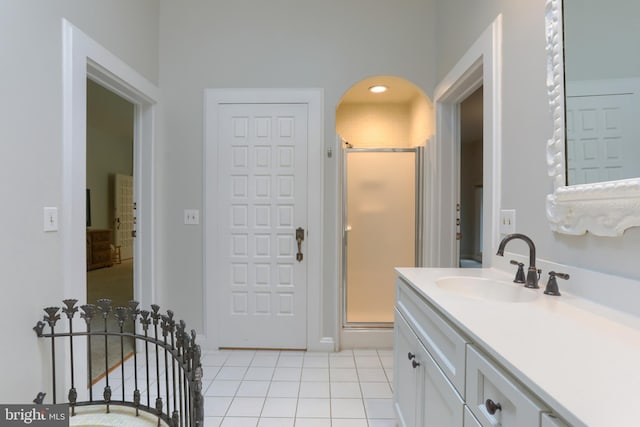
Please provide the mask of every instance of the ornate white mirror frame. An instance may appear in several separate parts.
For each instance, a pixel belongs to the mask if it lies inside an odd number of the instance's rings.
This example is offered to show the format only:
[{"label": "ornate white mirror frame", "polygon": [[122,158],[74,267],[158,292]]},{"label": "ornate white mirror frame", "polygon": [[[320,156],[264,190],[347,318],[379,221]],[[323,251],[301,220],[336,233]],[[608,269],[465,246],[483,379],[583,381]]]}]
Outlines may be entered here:
[{"label": "ornate white mirror frame", "polygon": [[565,176],[565,109],[562,0],[547,0],[545,13],[547,60],[547,87],[553,119],[553,134],[547,144],[547,156],[548,174],[553,178],[554,192],[548,195],[546,201],[546,212],[551,229],[556,232],[573,235],[581,235],[587,232],[600,236],[621,236],[627,228],[640,225],[640,178],[567,186]]}]

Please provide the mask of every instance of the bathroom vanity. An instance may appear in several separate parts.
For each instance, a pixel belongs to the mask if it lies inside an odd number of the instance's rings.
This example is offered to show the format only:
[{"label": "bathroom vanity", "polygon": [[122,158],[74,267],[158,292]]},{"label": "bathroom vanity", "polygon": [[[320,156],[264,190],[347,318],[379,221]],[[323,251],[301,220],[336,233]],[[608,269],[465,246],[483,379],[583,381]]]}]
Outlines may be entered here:
[{"label": "bathroom vanity", "polygon": [[396,288],[394,366],[394,404],[400,426],[515,426],[519,427],[602,426],[631,426],[640,424],[635,408],[640,400],[640,326],[638,319],[567,294],[557,297],[542,294],[544,289],[528,289],[512,282],[513,275],[494,269],[399,268]]}]

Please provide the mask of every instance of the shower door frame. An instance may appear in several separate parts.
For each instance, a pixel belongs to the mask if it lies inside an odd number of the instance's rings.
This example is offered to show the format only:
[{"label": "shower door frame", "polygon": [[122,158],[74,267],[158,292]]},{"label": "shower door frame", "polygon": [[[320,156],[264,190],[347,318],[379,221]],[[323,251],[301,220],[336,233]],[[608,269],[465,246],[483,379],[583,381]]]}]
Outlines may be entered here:
[{"label": "shower door frame", "polygon": [[394,322],[347,322],[347,284],[348,258],[347,243],[348,239],[347,206],[348,197],[347,184],[347,154],[361,152],[371,153],[376,152],[382,153],[413,152],[415,157],[415,230],[416,234],[415,245],[415,267],[421,267],[423,258],[423,243],[424,229],[423,225],[424,201],[423,193],[424,183],[424,146],[405,148],[350,148],[345,145],[347,141],[343,141],[342,164],[341,204],[342,208],[341,222],[342,238],[342,275],[341,279],[342,287],[341,297],[342,301],[342,313],[341,328],[346,329],[359,329],[366,328],[393,329]]}]

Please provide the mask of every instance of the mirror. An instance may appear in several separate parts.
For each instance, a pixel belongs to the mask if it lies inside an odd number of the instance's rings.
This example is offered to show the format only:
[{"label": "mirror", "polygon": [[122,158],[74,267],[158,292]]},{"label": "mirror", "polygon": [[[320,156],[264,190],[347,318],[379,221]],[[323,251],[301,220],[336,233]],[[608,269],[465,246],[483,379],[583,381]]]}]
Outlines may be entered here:
[{"label": "mirror", "polygon": [[[640,157],[631,158],[633,152],[640,152],[640,133],[634,138],[633,119],[625,118],[639,108],[640,102],[634,105],[637,91],[630,88],[638,77],[629,77],[631,68],[640,69],[632,64],[637,59],[633,48],[622,49],[618,41],[612,49],[610,34],[603,29],[604,11],[588,13],[585,3],[592,3],[597,7],[621,10],[610,3],[580,0],[565,0],[568,25],[566,51],[563,42],[563,5],[561,0],[547,0],[545,18],[548,61],[547,68],[547,85],[553,120],[553,133],[547,144],[547,161],[549,175],[553,178],[554,192],[547,196],[546,211],[551,229],[561,233],[579,235],[588,232],[601,236],[621,236],[627,228],[640,225]],[[620,73],[622,65],[614,65],[617,74],[604,75],[606,66],[612,59],[603,55],[616,55],[626,62],[624,76]],[[603,84],[589,85],[585,81],[616,81],[617,87],[602,90]],[[623,128],[632,127],[628,135],[620,138],[620,129],[624,120],[630,122]],[[588,134],[596,126],[612,132],[598,135]],[[620,17],[615,17],[615,27],[622,27]],[[623,148],[622,140],[630,140],[630,148]],[[592,16],[591,22],[581,21],[585,15]],[[602,104],[597,108],[588,104],[596,101]],[[629,24],[629,35],[635,31],[635,27]],[[599,96],[607,98],[603,104]],[[565,92],[569,96],[565,104]],[[606,160],[598,163],[597,158]],[[630,19],[639,16],[635,13]],[[565,75],[565,57],[567,65]],[[567,186],[567,174],[570,178]],[[637,43],[629,42],[635,47]]]},{"label": "mirror", "polygon": [[637,30],[640,13],[640,2],[624,0],[563,0],[563,16],[566,140],[567,184],[573,185],[640,177],[640,123],[637,119],[640,115],[640,56],[634,54],[640,41],[640,34]]}]

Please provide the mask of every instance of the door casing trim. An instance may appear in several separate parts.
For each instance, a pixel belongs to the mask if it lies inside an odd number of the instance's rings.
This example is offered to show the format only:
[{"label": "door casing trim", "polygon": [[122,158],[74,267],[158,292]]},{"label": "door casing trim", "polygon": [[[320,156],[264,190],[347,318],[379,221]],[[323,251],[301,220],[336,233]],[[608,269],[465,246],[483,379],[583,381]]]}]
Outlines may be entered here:
[{"label": "door casing trim", "polygon": [[324,109],[324,93],[322,89],[288,88],[226,88],[222,89],[213,88],[204,90],[204,121],[203,168],[204,172],[203,193],[204,208],[203,277],[203,303],[205,344],[208,349],[217,349],[219,345],[219,323],[217,319],[217,308],[214,266],[217,258],[216,238],[217,209],[216,198],[217,189],[218,139],[216,128],[218,106],[222,104],[263,103],[281,103],[285,104],[300,103],[308,105],[308,156],[307,163],[308,185],[307,199],[308,205],[308,227],[306,240],[309,263],[307,273],[307,351],[335,351],[335,338],[324,334],[323,325],[326,321],[323,306],[324,296],[322,292],[323,276],[323,226],[322,215],[323,211],[324,177],[323,167],[324,127],[323,113]]},{"label": "door casing trim", "polygon": [[495,19],[438,85],[435,92],[436,128],[436,142],[428,154],[433,159],[426,199],[430,201],[427,205],[435,208],[424,210],[427,216],[425,241],[429,243],[426,252],[426,267],[454,267],[458,258],[456,239],[456,201],[450,196],[457,194],[459,177],[459,143],[460,103],[482,85],[483,89],[483,180],[484,184],[483,207],[483,267],[490,267],[499,236],[498,221],[501,202],[501,189],[502,101],[502,14]]},{"label": "door casing trim", "polygon": [[[153,150],[155,134],[155,111],[159,93],[157,88],[120,59],[66,20],[62,18],[62,32],[63,48],[62,57],[63,71],[62,94],[63,98],[62,113],[63,130],[61,228],[63,283],[64,298],[77,298],[83,305],[86,301],[86,261],[85,228],[86,148],[86,80],[90,78],[134,104],[134,197],[137,203],[138,239],[134,247],[134,296],[143,306],[154,302],[154,283],[153,204]],[[85,358],[76,358],[76,378],[87,378],[87,363]],[[80,355],[86,351],[86,344],[81,340],[75,344]],[[79,400],[86,391],[85,387],[78,387]]]}]

